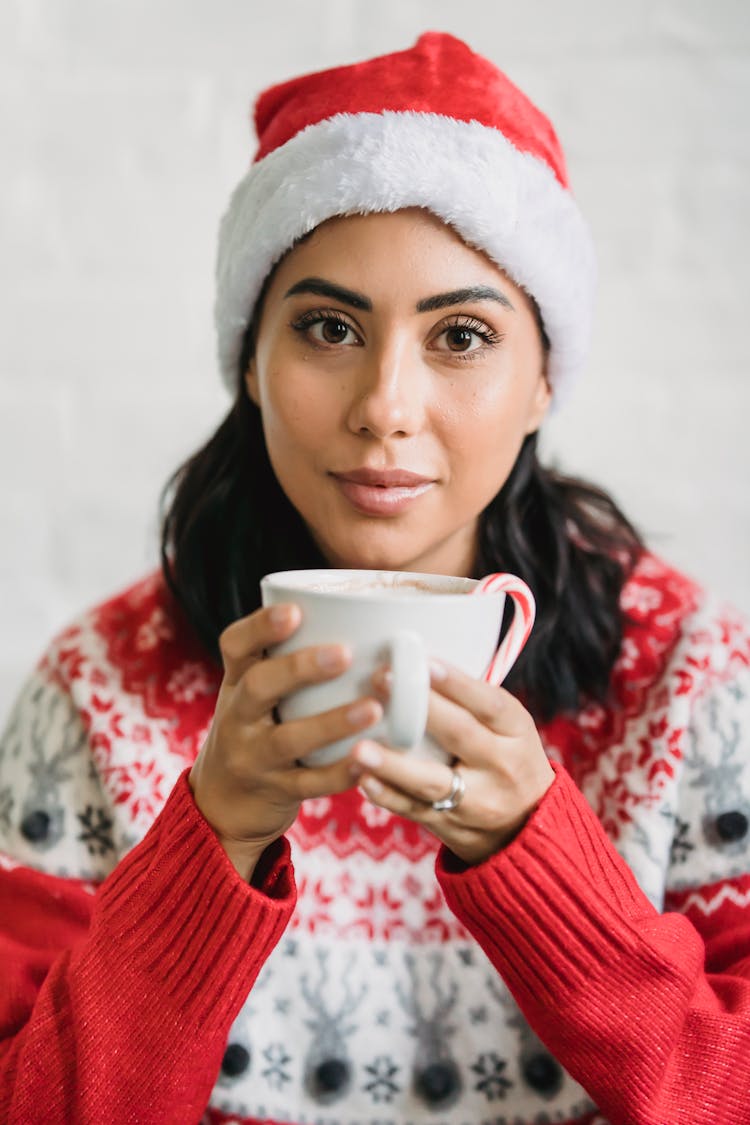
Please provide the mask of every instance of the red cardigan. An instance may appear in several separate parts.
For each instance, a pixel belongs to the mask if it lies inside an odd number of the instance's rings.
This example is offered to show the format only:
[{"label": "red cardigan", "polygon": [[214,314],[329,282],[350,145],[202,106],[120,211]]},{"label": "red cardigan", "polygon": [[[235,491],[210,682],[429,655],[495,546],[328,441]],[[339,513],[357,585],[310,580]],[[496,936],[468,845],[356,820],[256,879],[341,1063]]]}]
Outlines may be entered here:
[{"label": "red cardigan", "polygon": [[[504,851],[477,867],[466,868],[444,849],[436,855],[436,876],[451,914],[471,934],[503,979],[535,1034],[598,1106],[574,1120],[619,1125],[740,1125],[750,1122],[750,880],[736,812],[729,861],[719,857],[712,883],[667,884],[666,913],[655,909],[605,831],[618,838],[606,810],[626,825],[636,787],[621,786],[630,776],[651,778],[645,798],[663,821],[662,780],[689,755],[674,726],[658,728],[658,702],[682,693],[693,710],[703,704],[716,719],[718,698],[747,711],[748,636],[730,614],[705,613],[701,592],[654,562],[628,589],[642,624],[625,638],[637,646],[622,658],[619,711],[592,710],[543,730],[556,770],[555,782],[524,829]],[[89,880],[40,871],[8,854],[0,863],[0,1120],[14,1124],[230,1122],[244,1119],[208,1105],[231,1028],[264,964],[292,919],[297,892],[286,840],[269,849],[251,887],[239,879],[192,800],[184,771],[141,841],[123,856],[98,888]],[[98,622],[130,619],[130,638],[154,616],[141,587],[138,620],[121,599],[100,608]],[[41,665],[46,680],[71,691],[73,662],[63,671],[75,632],[57,646],[54,664]],[[672,855],[694,847],[696,870],[709,870],[687,825],[672,808]],[[665,598],[648,608],[648,590],[670,591],[680,602],[659,645],[656,610],[664,617]],[[5,735],[0,785],[13,778],[18,712]],[[738,806],[750,798],[750,756],[745,748],[733,777]],[[654,725],[651,740],[632,743],[622,730],[643,730],[646,698]],[[487,1121],[519,1120],[509,1094]],[[96,727],[89,714],[86,723],[96,769],[103,770]],[[380,1111],[382,1121],[427,1120],[390,1107]],[[210,711],[208,690],[192,721],[199,735]],[[312,835],[312,820],[301,824],[295,848]],[[106,685],[100,669],[92,681],[103,701]],[[604,802],[598,817],[588,802],[598,794]],[[325,1122],[339,1120],[335,1108],[320,1114]],[[692,628],[693,635],[677,660],[677,648]],[[183,699],[181,720],[197,700]],[[165,681],[175,670],[162,660]]]}]

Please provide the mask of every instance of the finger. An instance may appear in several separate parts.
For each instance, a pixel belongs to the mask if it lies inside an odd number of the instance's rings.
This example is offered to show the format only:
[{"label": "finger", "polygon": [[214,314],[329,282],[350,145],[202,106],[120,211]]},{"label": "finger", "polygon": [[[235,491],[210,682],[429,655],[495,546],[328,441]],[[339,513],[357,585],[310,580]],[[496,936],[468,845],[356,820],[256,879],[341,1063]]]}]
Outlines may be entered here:
[{"label": "finger", "polygon": [[439,814],[442,818],[450,815],[447,811],[437,814],[430,804],[389,785],[373,775],[369,774],[363,776],[359,784],[360,790],[366,798],[374,804],[394,814],[428,826]]},{"label": "finger", "polygon": [[264,649],[281,642],[293,634],[301,622],[301,612],[298,606],[290,603],[260,609],[228,626],[219,636],[219,647],[225,671],[225,682],[230,685],[236,684],[250,665],[261,656]]},{"label": "finger", "polygon": [[[426,730],[449,756],[475,766],[484,766],[497,760],[497,722],[493,726],[486,719],[493,717],[486,701],[480,710],[482,718],[475,715],[459,699],[461,692],[460,676],[463,680],[469,695],[476,682],[462,673],[457,673],[455,681],[449,684],[457,698],[456,702],[432,689],[429,695]],[[373,685],[378,696],[385,701],[390,693],[390,675],[387,669],[381,667],[373,677]],[[493,696],[502,689],[479,683],[478,688],[489,688],[491,705]],[[440,682],[450,679],[450,673],[438,675]],[[502,709],[503,703],[502,699],[497,705]]]},{"label": "finger", "polygon": [[390,750],[371,740],[365,739],[357,743],[352,752],[352,758],[367,771],[368,775],[384,786],[399,792],[401,796],[424,805],[443,799],[451,789],[453,770],[449,765],[431,760],[418,759],[404,753]]},{"label": "finger", "polygon": [[454,667],[443,662],[432,660],[430,664],[430,682],[434,692],[471,713],[480,724],[498,733],[513,736],[525,730],[528,714],[520,702],[505,689],[475,678]]},{"label": "finger", "polygon": [[340,707],[303,719],[287,721],[273,728],[269,741],[269,756],[276,762],[292,763],[305,758],[314,751],[363,732],[380,721],[383,714],[382,705],[374,698],[362,698],[349,705]]},{"label": "finger", "polygon": [[361,778],[360,790],[365,798],[373,804],[395,815],[407,818],[422,825],[430,831],[459,857],[469,864],[481,863],[507,844],[519,832],[528,816],[528,811],[509,819],[503,816],[502,808],[490,810],[490,815],[471,816],[467,824],[467,810],[462,802],[455,810],[436,810],[429,804],[423,803],[382,782],[369,774]]},{"label": "finger", "polygon": [[290,795],[298,801],[324,796],[345,791],[352,788],[355,783],[351,757],[347,756],[339,761],[325,765],[312,767],[301,766],[287,774],[288,784],[291,791]]},{"label": "finger", "polygon": [[[436,660],[430,660],[430,681],[432,689],[446,699],[452,701],[471,713],[480,724],[499,733],[516,733],[516,728],[522,729],[524,717],[528,714],[518,700],[504,689],[470,676],[456,668]],[[389,698],[391,687],[391,674],[387,666],[381,666],[372,677],[375,693],[382,699]]]},{"label": "finger", "polygon": [[272,710],[282,698],[301,688],[330,680],[341,674],[351,664],[352,654],[348,646],[341,644],[310,647],[255,661],[242,676],[241,687],[234,704],[238,718],[245,721],[253,721]]},{"label": "finger", "polygon": [[[453,699],[434,690],[430,691],[426,729],[431,737],[451,756],[477,769],[488,769],[494,773],[505,773],[512,763],[531,755],[533,747],[541,749],[541,742],[532,715],[509,693],[491,685],[477,685],[488,689],[490,697],[489,706],[485,697],[478,703],[479,692],[473,692],[473,681],[459,673],[455,678],[450,674]],[[497,693],[496,706],[492,706],[492,693]],[[462,676],[463,682],[457,685],[458,675]],[[473,705],[476,711],[468,709]]]},{"label": "finger", "polygon": [[429,697],[426,730],[450,758],[461,761],[479,769],[497,761],[502,737],[463,706],[432,691]]}]

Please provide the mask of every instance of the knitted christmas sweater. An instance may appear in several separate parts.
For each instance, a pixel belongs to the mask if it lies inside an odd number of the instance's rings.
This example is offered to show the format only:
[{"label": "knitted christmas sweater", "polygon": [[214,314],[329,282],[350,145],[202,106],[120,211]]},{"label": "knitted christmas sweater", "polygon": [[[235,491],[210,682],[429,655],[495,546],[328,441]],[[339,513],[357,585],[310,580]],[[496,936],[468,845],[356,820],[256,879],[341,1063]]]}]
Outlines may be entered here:
[{"label": "knitted christmas sweater", "polygon": [[541,729],[556,779],[526,826],[507,848],[481,865],[467,869],[420,827],[374,808],[353,792],[306,802],[288,837],[267,851],[251,886],[240,880],[193,803],[185,775],[210,724],[219,678],[178,623],[159,576],[152,576],[78,620],[52,644],[20,695],[0,745],[0,1120],[14,1125],[248,1123],[301,1125],[526,1125],[556,1122],[623,1125],[740,1125],[750,1122],[750,640],[740,618],[658,560],[647,555],[622,593],[629,622],[613,680],[613,706],[594,705]]}]

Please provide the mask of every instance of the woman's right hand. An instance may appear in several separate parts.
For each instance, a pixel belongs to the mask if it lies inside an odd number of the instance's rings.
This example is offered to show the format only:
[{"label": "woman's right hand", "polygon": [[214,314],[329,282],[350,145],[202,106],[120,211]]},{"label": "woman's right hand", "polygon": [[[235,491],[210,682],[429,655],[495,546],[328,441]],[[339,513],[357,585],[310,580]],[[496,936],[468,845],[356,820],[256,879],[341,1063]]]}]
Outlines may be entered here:
[{"label": "woman's right hand", "polygon": [[382,705],[374,698],[361,699],[352,704],[305,719],[277,724],[272,710],[283,697],[308,684],[336,678],[350,664],[351,654],[344,644],[305,648],[285,655],[266,657],[264,650],[291,637],[301,621],[300,609],[292,604],[261,609],[227,627],[219,640],[225,670],[212,725],[189,778],[195,801],[240,874],[249,881],[262,851],[291,826],[304,799],[343,791],[354,784],[358,770],[349,757],[319,768],[299,766],[297,762],[318,748],[369,728],[382,717]]}]

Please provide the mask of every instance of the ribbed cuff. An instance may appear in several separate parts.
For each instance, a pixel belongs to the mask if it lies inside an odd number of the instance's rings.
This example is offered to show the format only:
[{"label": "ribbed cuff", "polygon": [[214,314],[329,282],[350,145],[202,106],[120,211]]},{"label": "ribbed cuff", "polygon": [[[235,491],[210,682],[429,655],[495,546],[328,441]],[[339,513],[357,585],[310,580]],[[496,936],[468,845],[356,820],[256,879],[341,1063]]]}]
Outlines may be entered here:
[{"label": "ribbed cuff", "polygon": [[264,852],[255,886],[242,879],[222,849],[214,833],[196,806],[184,771],[148,834],[120,863],[99,890],[92,923],[108,943],[113,943],[119,964],[128,959],[131,969],[153,980],[173,1000],[176,1007],[205,1022],[225,1024],[230,1012],[237,1013],[256,977],[286,927],[297,900],[288,842],[282,838]]},{"label": "ribbed cuff", "polygon": [[478,866],[468,867],[443,847],[438,855],[436,873],[450,908],[475,937],[514,991],[545,1005],[567,989],[578,990],[595,969],[622,959],[624,949],[636,952],[641,963],[652,955],[643,939],[645,921],[659,916],[639,887],[630,869],[616,852],[590,806],[563,767],[555,765],[556,779],[520,833],[505,849]]}]

